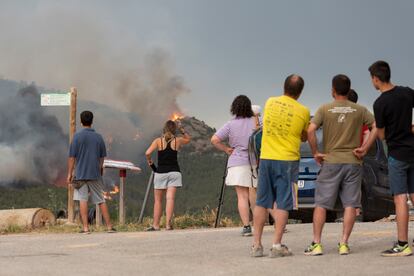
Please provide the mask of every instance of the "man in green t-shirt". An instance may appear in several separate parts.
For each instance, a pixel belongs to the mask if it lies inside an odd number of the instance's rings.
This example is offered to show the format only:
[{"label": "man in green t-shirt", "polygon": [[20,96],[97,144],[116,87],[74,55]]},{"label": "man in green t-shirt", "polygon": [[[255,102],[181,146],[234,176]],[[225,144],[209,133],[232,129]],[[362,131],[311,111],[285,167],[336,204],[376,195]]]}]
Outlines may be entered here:
[{"label": "man in green t-shirt", "polygon": [[[308,129],[308,137],[310,146],[315,159],[322,166],[316,182],[314,216],[313,214],[314,235],[312,244],[305,251],[305,255],[322,255],[321,235],[326,218],[326,210],[332,210],[339,194],[344,210],[343,235],[338,247],[339,254],[344,255],[349,254],[348,240],[355,222],[356,209],[361,207],[362,156],[367,152],[360,149],[361,143],[360,138],[363,124],[369,126],[372,130],[364,148],[369,148],[375,140],[376,132],[373,115],[364,107],[348,100],[348,95],[351,83],[349,78],[344,75],[336,75],[332,81],[332,95],[335,101],[323,105],[318,109]],[[315,131],[323,125],[323,154],[318,151]]]}]

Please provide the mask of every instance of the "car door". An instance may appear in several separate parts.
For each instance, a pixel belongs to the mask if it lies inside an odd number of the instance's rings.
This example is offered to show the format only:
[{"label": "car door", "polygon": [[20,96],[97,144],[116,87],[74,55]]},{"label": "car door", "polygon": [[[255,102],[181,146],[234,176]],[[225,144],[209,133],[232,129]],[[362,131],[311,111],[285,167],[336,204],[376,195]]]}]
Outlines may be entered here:
[{"label": "car door", "polygon": [[386,154],[384,150],[383,142],[377,139],[375,143],[370,150],[364,159],[364,181],[366,186],[364,187],[367,191],[370,197],[376,196],[380,197],[389,198],[390,194],[388,180],[388,170]]}]

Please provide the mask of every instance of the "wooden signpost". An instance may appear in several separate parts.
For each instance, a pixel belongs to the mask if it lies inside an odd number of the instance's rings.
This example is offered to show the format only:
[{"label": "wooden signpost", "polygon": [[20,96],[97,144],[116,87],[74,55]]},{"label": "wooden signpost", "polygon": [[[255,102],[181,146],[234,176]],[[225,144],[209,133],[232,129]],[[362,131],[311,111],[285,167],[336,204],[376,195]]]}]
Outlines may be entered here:
[{"label": "wooden signpost", "polygon": [[[41,106],[70,106],[70,115],[69,126],[70,124],[69,133],[69,144],[71,143],[74,135],[76,131],[76,123],[77,101],[77,90],[74,86],[70,89],[70,93],[45,93],[41,94]],[[68,186],[68,201],[67,205],[68,222],[73,224],[74,220],[74,204],[73,197],[74,191],[73,187],[70,183]]]},{"label": "wooden signpost", "polygon": [[[76,124],[77,102],[77,88],[73,87],[71,88],[70,97],[70,127],[69,140],[69,144],[71,144],[74,135],[76,131]],[[72,184],[69,184],[68,187],[68,222],[73,224],[74,220],[74,202],[73,198],[74,194],[74,189]]]}]

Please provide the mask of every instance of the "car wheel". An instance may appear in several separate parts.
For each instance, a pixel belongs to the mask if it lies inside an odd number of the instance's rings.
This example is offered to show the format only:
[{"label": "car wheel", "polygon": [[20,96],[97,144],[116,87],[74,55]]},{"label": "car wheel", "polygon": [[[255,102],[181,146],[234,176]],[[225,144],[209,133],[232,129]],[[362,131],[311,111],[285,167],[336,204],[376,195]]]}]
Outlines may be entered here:
[{"label": "car wheel", "polygon": [[361,204],[362,206],[360,214],[360,219],[358,220],[365,222],[374,220],[373,219],[370,215],[369,209],[368,198],[367,194],[365,190],[366,189],[362,189],[361,198]]}]

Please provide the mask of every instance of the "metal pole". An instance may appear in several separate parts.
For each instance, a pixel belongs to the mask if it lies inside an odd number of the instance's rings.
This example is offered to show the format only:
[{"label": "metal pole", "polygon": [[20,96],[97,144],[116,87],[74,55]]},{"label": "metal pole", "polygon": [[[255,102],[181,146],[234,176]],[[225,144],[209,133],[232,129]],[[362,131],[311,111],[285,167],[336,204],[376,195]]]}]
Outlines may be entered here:
[{"label": "metal pole", "polygon": [[144,214],[146,208],[147,202],[151,188],[153,181],[154,176],[154,172],[151,172],[151,173],[147,186],[146,192],[144,198],[143,204],[142,205],[140,214],[139,218],[138,223],[142,223]]},{"label": "metal pole", "polygon": [[119,202],[119,224],[121,225],[125,224],[125,185],[126,173],[126,169],[121,169],[120,172],[120,183]]},{"label": "metal pole", "polygon": [[224,171],[222,185],[219,198],[219,202],[218,204],[216,218],[214,226],[216,229],[219,225],[219,224],[221,216],[221,210],[224,203],[224,199],[225,185],[226,187],[225,182],[227,175],[228,155],[226,161],[225,165],[225,169]]},{"label": "metal pole", "polygon": [[[73,137],[76,131],[76,121],[77,99],[77,88],[73,87],[72,87],[70,92],[71,96],[70,107],[70,125],[69,140],[69,144],[71,144],[73,139]],[[73,202],[74,189],[72,184],[68,184],[68,200],[67,204],[68,216],[68,222],[73,223],[74,221],[74,200]]]}]

